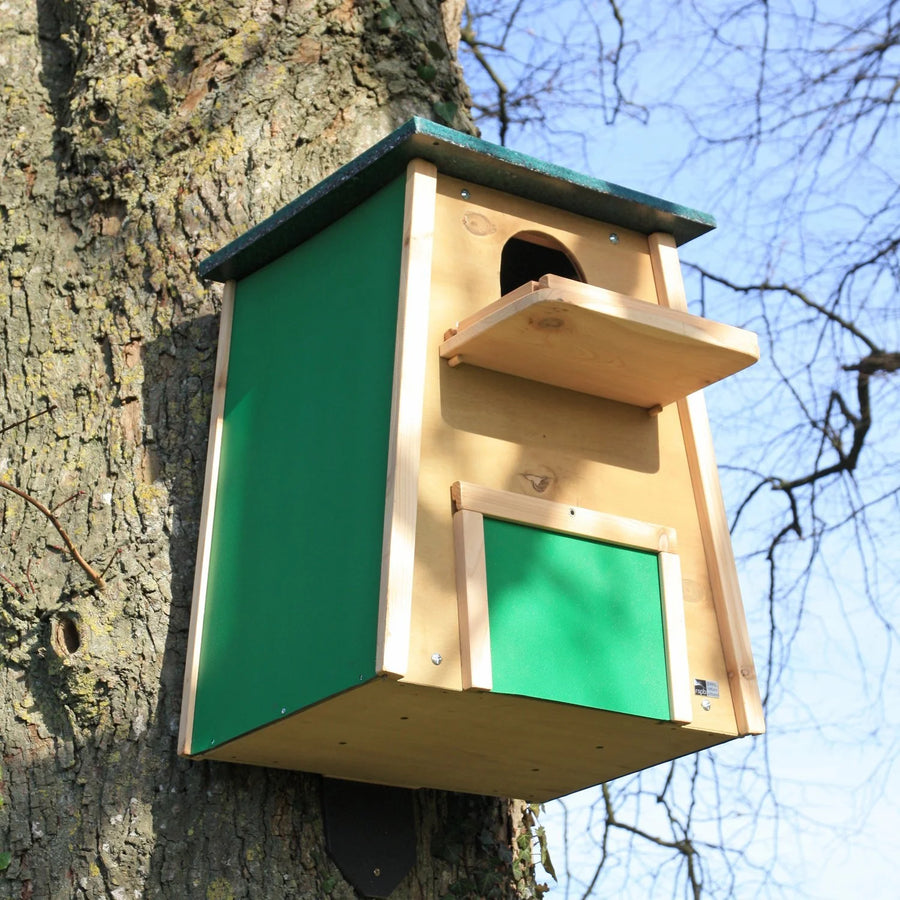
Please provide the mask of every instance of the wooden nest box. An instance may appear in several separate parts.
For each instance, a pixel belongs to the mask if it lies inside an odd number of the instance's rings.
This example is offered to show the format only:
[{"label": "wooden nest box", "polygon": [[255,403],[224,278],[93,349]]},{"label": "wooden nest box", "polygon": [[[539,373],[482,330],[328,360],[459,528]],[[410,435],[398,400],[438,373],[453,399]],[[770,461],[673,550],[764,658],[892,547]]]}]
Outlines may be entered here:
[{"label": "wooden nest box", "polygon": [[202,275],[225,284],[180,739],[183,755],[302,770],[343,779],[546,800],[765,728],[701,388],[754,363],[759,353],[754,334],[688,314],[676,246],[715,227],[703,214],[530,159],[422,120],[415,120],[202,264]]}]

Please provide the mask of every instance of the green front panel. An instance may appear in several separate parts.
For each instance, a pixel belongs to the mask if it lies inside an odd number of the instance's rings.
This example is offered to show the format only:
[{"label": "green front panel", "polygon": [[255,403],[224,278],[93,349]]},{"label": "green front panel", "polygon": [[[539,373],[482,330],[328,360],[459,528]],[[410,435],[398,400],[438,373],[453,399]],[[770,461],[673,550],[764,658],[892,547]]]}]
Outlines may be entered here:
[{"label": "green front panel", "polygon": [[228,376],[222,449],[191,752],[200,752],[374,676],[381,557],[405,182],[401,177],[324,231],[238,283]]},{"label": "green front panel", "polygon": [[484,517],[493,691],[544,699],[665,720],[670,717],[658,559],[655,554]]}]

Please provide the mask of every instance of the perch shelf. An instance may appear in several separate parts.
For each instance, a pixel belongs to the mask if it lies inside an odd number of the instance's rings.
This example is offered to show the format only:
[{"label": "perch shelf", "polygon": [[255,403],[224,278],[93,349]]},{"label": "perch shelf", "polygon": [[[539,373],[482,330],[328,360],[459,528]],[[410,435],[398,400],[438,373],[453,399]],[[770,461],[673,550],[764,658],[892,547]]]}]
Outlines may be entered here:
[{"label": "perch shelf", "polygon": [[754,364],[760,356],[756,335],[748,331],[554,275],[547,275],[501,298],[452,328],[440,348],[440,355],[454,365],[469,364],[649,409],[660,408]]}]

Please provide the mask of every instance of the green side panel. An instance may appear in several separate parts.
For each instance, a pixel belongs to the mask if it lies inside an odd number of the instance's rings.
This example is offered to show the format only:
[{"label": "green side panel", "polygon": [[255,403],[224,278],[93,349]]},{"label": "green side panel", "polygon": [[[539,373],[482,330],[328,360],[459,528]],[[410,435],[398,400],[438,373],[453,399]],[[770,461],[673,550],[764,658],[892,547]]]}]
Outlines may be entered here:
[{"label": "green side panel", "polygon": [[374,677],[381,557],[405,185],[402,176],[319,234],[243,280],[237,286],[220,466],[191,752],[201,751]]},{"label": "green side panel", "polygon": [[490,634],[494,692],[539,698],[664,720],[670,718],[658,560],[655,554],[484,517]]}]

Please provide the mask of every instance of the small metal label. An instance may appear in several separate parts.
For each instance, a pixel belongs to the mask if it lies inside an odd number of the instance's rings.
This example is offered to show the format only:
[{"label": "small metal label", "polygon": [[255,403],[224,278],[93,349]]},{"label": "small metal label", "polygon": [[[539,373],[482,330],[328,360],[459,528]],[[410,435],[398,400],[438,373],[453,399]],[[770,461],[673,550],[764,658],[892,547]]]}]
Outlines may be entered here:
[{"label": "small metal label", "polygon": [[694,679],[694,691],[695,695],[703,696],[713,698],[719,698],[719,686],[717,681],[697,679]]}]

